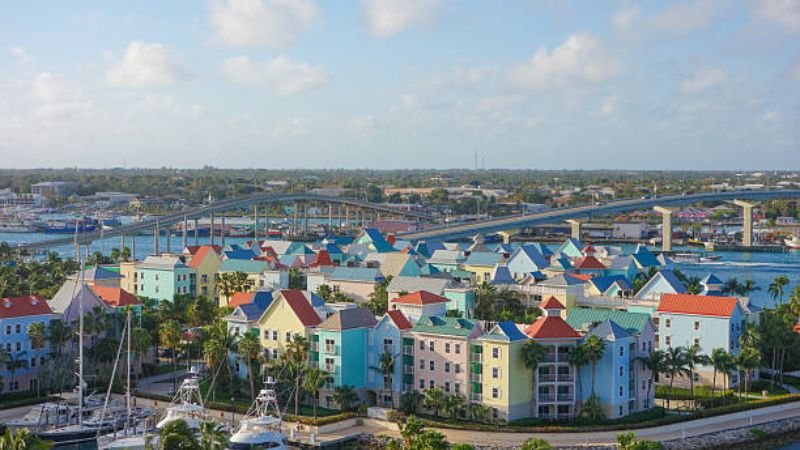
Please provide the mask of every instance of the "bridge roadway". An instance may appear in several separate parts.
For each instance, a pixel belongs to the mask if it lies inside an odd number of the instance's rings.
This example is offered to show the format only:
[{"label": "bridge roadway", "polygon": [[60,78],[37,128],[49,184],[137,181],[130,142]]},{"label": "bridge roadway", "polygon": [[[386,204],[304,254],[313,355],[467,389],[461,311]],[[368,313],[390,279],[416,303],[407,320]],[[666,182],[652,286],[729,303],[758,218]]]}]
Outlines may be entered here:
[{"label": "bridge roadway", "polygon": [[[327,203],[366,209],[391,215],[408,217],[417,219],[430,220],[431,216],[415,212],[398,210],[383,206],[351,199],[316,195],[304,193],[294,194],[261,194],[218,201],[210,205],[190,208],[174,213],[102,231],[102,238],[106,238],[123,235],[129,236],[144,230],[151,230],[158,223],[159,227],[167,227],[181,222],[185,219],[193,219],[210,215],[212,213],[223,212],[256,205],[265,204],[303,202],[312,202]],[[31,250],[51,248],[57,246],[70,244],[75,241],[75,236],[71,235],[22,245],[17,248]],[[78,234],[77,241],[81,244],[101,239],[100,230]]]},{"label": "bridge roadway", "polygon": [[800,190],[763,190],[745,191],[733,191],[666,196],[655,198],[618,200],[595,206],[591,205],[553,209],[544,212],[521,215],[507,216],[462,224],[429,228],[417,231],[402,233],[398,234],[398,238],[413,241],[436,238],[448,238],[452,239],[468,237],[480,232],[486,233],[513,230],[526,227],[548,223],[556,223],[572,219],[589,218],[593,216],[612,214],[635,210],[648,209],[656,206],[669,207],[703,202],[741,200],[761,201],[765,200],[791,198],[800,198]]}]

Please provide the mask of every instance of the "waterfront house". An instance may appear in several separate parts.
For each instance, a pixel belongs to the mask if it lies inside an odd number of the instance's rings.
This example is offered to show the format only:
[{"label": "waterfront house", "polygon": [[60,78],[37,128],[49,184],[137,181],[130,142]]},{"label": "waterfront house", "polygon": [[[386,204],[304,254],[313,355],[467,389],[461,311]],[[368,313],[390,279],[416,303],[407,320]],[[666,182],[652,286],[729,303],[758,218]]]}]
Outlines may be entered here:
[{"label": "waterfront house", "polygon": [[[635,338],[616,323],[607,319],[601,322],[592,324],[586,333],[585,338],[596,336],[604,343],[604,350],[602,358],[597,362],[594,377],[595,391],[606,418],[619,418],[627,415],[635,410],[636,400],[635,396],[637,388],[635,354]],[[590,367],[583,366],[580,371],[580,382],[583,396],[581,400],[585,402],[591,395],[592,371]]]},{"label": "waterfront house", "polygon": [[28,333],[30,326],[35,323],[44,323],[46,333],[51,321],[60,319],[61,315],[52,311],[45,299],[37,296],[23,296],[0,299],[0,342],[9,358],[0,365],[0,376],[3,381],[0,385],[0,393],[8,393],[29,390],[33,391],[37,388],[39,370],[46,361],[50,352],[50,346],[46,336],[40,347],[34,348]]},{"label": "waterfront house", "polygon": [[526,244],[519,247],[512,253],[507,262],[507,266],[513,277],[518,280],[524,279],[529,273],[544,270],[550,265],[548,260],[544,257],[536,246],[530,244]]},{"label": "waterfront house", "polygon": [[330,380],[321,391],[322,404],[328,408],[334,407],[333,394],[333,388],[344,386],[352,386],[363,402],[367,400],[367,371],[371,369],[367,364],[367,349],[372,329],[377,322],[372,312],[365,308],[357,307],[338,311],[328,317],[317,326],[315,335],[312,339],[312,364],[315,357],[318,366],[330,374]]},{"label": "waterfront house", "polygon": [[[379,320],[373,329],[369,342],[367,360],[368,369],[367,376],[367,387],[375,393],[375,404],[386,407],[394,408],[398,407],[403,385],[403,378],[410,375],[413,384],[413,374],[404,375],[402,361],[403,349],[402,345],[403,333],[413,327],[400,310],[390,310]],[[394,362],[391,375],[380,372],[382,354],[390,354]]]},{"label": "waterfront house", "polygon": [[529,339],[513,321],[500,321],[488,332],[472,342],[470,369],[471,392],[468,400],[481,403],[491,409],[492,418],[508,421],[531,417],[531,401],[533,397],[532,372],[524,364],[521,351]]},{"label": "waterfront house", "polygon": [[686,293],[686,287],[677,277],[672,271],[666,270],[661,270],[654,275],[633,297],[637,300],[644,300],[657,301],[661,299],[664,294],[682,294]]},{"label": "waterfront house", "polygon": [[261,346],[265,349],[266,356],[271,359],[276,359],[288,343],[292,341],[294,336],[303,336],[310,339],[313,329],[322,322],[322,317],[302,290],[292,289],[279,291],[258,320],[258,327],[260,331]]},{"label": "waterfront house", "polygon": [[389,301],[389,310],[400,310],[408,320],[414,323],[424,316],[444,316],[447,311],[447,307],[450,302],[448,298],[425,291],[419,291],[407,294]]},{"label": "waterfront house", "polygon": [[196,294],[202,296],[213,299],[218,300],[215,282],[217,273],[222,262],[222,258],[217,250],[218,246],[205,245],[197,248],[193,255],[191,255],[187,265],[195,271],[195,290]]},{"label": "waterfront house", "polygon": [[661,269],[661,264],[653,253],[644,245],[638,245],[632,256],[636,265],[640,272],[648,273],[651,268]]},{"label": "waterfront house", "polygon": [[623,276],[629,283],[634,280],[638,272],[638,268],[631,255],[618,255],[607,261],[607,269],[604,273],[608,276]]},{"label": "waterfront house", "polygon": [[624,275],[614,275],[612,276],[608,276],[594,277],[588,280],[586,284],[586,292],[588,296],[622,297],[625,298],[632,296],[632,289]]},{"label": "waterfront house", "polygon": [[584,248],[583,244],[579,240],[572,238],[568,238],[561,245],[557,250],[556,254],[560,256],[565,256],[569,258],[579,258],[584,256],[582,249]]},{"label": "waterfront house", "polygon": [[161,301],[165,300],[172,301],[175,295],[188,295],[194,297],[196,293],[196,275],[194,270],[185,264],[185,256],[164,254],[157,256],[149,256],[136,265],[136,272],[137,285],[136,294],[139,296]]},{"label": "waterfront house", "polygon": [[[228,316],[224,317],[229,332],[238,339],[247,333],[254,333],[259,336],[258,320],[264,312],[269,303],[259,302],[244,303],[236,307]],[[248,379],[248,373],[247,364],[243,363],[235,352],[230,352],[229,355],[234,371],[239,378],[244,379]]]}]

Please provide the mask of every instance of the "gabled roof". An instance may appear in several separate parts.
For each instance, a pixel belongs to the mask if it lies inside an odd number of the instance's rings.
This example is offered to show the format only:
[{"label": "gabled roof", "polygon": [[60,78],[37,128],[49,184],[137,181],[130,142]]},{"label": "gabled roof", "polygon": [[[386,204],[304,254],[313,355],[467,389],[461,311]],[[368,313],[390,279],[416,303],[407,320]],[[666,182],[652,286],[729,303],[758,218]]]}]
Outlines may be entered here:
[{"label": "gabled roof", "polygon": [[186,267],[183,257],[172,255],[160,255],[158,256],[152,255],[147,257],[141,262],[136,265],[137,269],[169,270],[173,270],[177,268],[182,268]]},{"label": "gabled roof", "polygon": [[496,286],[513,285],[517,284],[516,280],[512,277],[511,273],[508,268],[504,263],[503,265],[497,264],[492,272],[492,276],[490,284]]},{"label": "gabled roof", "polygon": [[[117,272],[98,266],[93,266],[83,271],[83,280],[87,282],[105,280],[118,280],[123,277]],[[77,280],[81,278],[81,273],[78,272],[70,276],[71,278]]]},{"label": "gabled roof", "polygon": [[232,259],[227,259],[222,261],[217,271],[221,273],[230,272],[243,272],[249,274],[254,274],[263,272],[269,269],[269,265],[266,261],[254,260]]},{"label": "gabled roof", "polygon": [[220,250],[218,250],[219,246],[204,245],[202,246],[198,246],[193,254],[193,256],[187,265],[190,267],[194,268],[198,267],[209,254],[213,253],[219,256]]},{"label": "gabled roof", "polygon": [[580,334],[559,316],[543,316],[539,318],[525,330],[525,334],[534,339],[575,339],[580,338]]},{"label": "gabled roof", "polygon": [[614,270],[627,270],[633,262],[633,257],[629,255],[620,255],[611,259],[608,265],[608,268]]},{"label": "gabled roof", "polygon": [[711,273],[710,274],[703,278],[700,282],[700,284],[705,285],[722,285],[724,284],[722,280],[718,278],[715,274]]},{"label": "gabled roof", "polygon": [[459,264],[464,262],[464,256],[462,251],[456,250],[451,250],[439,249],[434,251],[430,258],[428,259],[428,263],[443,264]]},{"label": "gabled roof", "polygon": [[341,331],[358,328],[372,328],[377,322],[371,311],[362,307],[339,310],[320,323],[318,327],[319,329],[335,331]]},{"label": "gabled roof", "polygon": [[118,287],[113,287],[96,285],[91,288],[100,299],[109,306],[116,307],[133,306],[143,304],[134,295]]},{"label": "gabled roof", "polygon": [[638,264],[643,267],[657,267],[661,265],[653,253],[645,246],[639,245],[636,250],[632,255]]},{"label": "gabled roof", "polygon": [[610,320],[622,327],[630,334],[637,334],[642,332],[651,319],[649,314],[628,312],[624,311],[599,308],[572,308],[567,315],[566,320],[569,325],[576,329],[588,329],[591,324],[601,322],[605,320]]},{"label": "gabled roof", "polygon": [[564,287],[576,285],[581,285],[586,284],[584,280],[577,278],[569,274],[562,274],[550,279],[544,280],[537,284],[544,286],[560,287]]},{"label": "gabled roof", "polygon": [[238,307],[245,304],[248,304],[252,302],[255,294],[254,292],[235,292],[231,298],[228,304],[229,307],[234,308]]},{"label": "gabled roof", "polygon": [[564,256],[560,256],[553,259],[549,267],[548,268],[552,270],[568,270],[573,268],[571,262]]},{"label": "gabled roof", "polygon": [[528,341],[528,336],[524,334],[514,322],[509,320],[505,320],[499,322],[486,334],[479,339],[484,340],[498,340],[510,342],[519,341]]},{"label": "gabled roof", "polygon": [[379,269],[375,268],[345,267],[336,267],[331,274],[329,280],[346,281],[375,282],[384,280],[384,278]]},{"label": "gabled roof", "polygon": [[412,325],[405,316],[400,310],[391,310],[386,313],[386,317],[388,317],[400,331],[404,331],[412,328]]},{"label": "gabled roof", "polygon": [[480,329],[479,324],[475,321],[470,319],[446,317],[434,316],[422,316],[410,331],[415,332],[453,336],[468,337],[476,327]]},{"label": "gabled roof", "polygon": [[443,292],[445,288],[449,287],[452,283],[451,279],[442,278],[420,277],[415,277],[400,276],[392,278],[386,290],[389,292],[404,292],[427,291],[439,295]]},{"label": "gabled roof", "polygon": [[330,266],[334,265],[330,257],[330,253],[325,249],[318,252],[314,261],[308,267]]},{"label": "gabled roof", "polygon": [[244,314],[248,321],[253,321],[258,319],[263,313],[266,308],[254,302],[240,305],[237,309],[241,311]]},{"label": "gabled roof", "polygon": [[536,245],[531,244],[527,244],[519,247],[515,250],[511,257],[512,258],[521,257],[525,257],[539,269],[546,268],[549,264],[547,260],[540,251]]},{"label": "gabled roof", "polygon": [[419,291],[410,293],[390,301],[392,303],[419,305],[424,305],[449,302],[450,300],[444,297],[425,291]]},{"label": "gabled roof", "polygon": [[558,299],[553,296],[552,296],[547,299],[547,300],[543,302],[540,306],[541,309],[566,309],[563,305]]},{"label": "gabled roof", "polygon": [[487,252],[474,252],[469,255],[464,263],[465,265],[488,266],[493,267],[502,259],[502,255],[494,252]]},{"label": "gabled roof", "polygon": [[659,304],[657,311],[662,312],[678,314],[721,317],[731,317],[739,303],[735,297],[706,296],[686,294],[664,294]]},{"label": "gabled roof", "polygon": [[235,250],[225,251],[224,255],[226,259],[247,260],[253,259],[257,255],[250,249],[239,249]]},{"label": "gabled roof", "polygon": [[627,331],[611,320],[606,319],[592,327],[587,331],[587,336],[596,336],[601,339],[606,340],[615,340],[630,337],[630,335]]},{"label": "gabled roof", "polygon": [[606,266],[595,257],[591,255],[588,255],[583,257],[579,258],[574,262],[573,266],[578,269],[606,269]]},{"label": "gabled roof", "polygon": [[4,319],[33,316],[47,314],[52,314],[53,312],[47,303],[45,299],[37,296],[22,296],[20,297],[0,298],[0,319]]},{"label": "gabled roof", "polygon": [[278,295],[283,298],[293,311],[295,315],[305,327],[316,326],[320,324],[321,320],[302,290],[294,289],[287,290],[281,290]]},{"label": "gabled roof", "polygon": [[630,289],[629,284],[625,276],[621,275],[611,275],[613,276],[595,277],[590,279],[589,282],[601,293],[605,292],[615,283],[619,284],[621,289]]},{"label": "gabled roof", "polygon": [[649,285],[654,284],[661,280],[665,281],[675,292],[681,294],[686,292],[686,287],[677,277],[671,270],[661,270],[648,281],[640,290],[640,292],[645,291],[649,288]]}]

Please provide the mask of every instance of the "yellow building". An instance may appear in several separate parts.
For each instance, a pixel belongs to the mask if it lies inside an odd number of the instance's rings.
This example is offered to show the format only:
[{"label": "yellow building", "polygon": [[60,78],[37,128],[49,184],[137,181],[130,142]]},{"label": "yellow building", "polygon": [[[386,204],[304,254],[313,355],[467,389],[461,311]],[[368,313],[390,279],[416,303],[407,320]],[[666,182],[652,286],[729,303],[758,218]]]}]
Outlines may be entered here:
[{"label": "yellow building", "polygon": [[[533,380],[532,371],[525,367],[522,357],[522,349],[530,339],[511,321],[501,321],[491,331],[474,341],[471,366],[471,400],[480,402],[491,409],[492,418],[509,421],[533,416],[532,406],[533,392],[532,388]],[[475,351],[475,346],[480,346],[480,352]]]},{"label": "yellow building", "polygon": [[267,352],[268,358],[273,359],[278,357],[280,353],[293,338],[299,335],[309,338],[312,330],[322,322],[320,317],[302,290],[280,290],[276,296],[258,320],[258,325],[261,345]]},{"label": "yellow building", "polygon": [[[218,265],[217,274],[240,272],[246,274],[248,283],[248,292],[255,292],[263,284],[263,272],[271,269],[268,262],[257,260],[231,259],[225,259]],[[227,306],[230,299],[221,294],[218,294],[218,304],[221,306]]]},{"label": "yellow building", "polygon": [[129,262],[120,262],[120,276],[122,277],[120,280],[120,288],[134,295],[138,295],[137,290],[137,277],[136,264],[133,260]]},{"label": "yellow building", "polygon": [[215,283],[216,275],[222,262],[218,246],[205,245],[197,248],[192,255],[190,260],[187,265],[196,270],[196,295],[218,300]]},{"label": "yellow building", "polygon": [[471,273],[473,278],[478,284],[491,281],[492,274],[497,264],[502,262],[503,258],[502,254],[493,252],[472,252],[463,264],[463,269]]}]

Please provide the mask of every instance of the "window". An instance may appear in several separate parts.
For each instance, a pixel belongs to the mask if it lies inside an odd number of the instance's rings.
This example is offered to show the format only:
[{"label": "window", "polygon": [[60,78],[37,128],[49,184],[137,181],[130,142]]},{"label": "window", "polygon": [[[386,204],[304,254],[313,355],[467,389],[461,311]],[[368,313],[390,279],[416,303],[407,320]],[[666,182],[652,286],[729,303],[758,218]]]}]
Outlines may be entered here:
[{"label": "window", "polygon": [[693,342],[695,343],[693,344],[699,347],[700,345],[700,338],[698,337],[699,338],[694,338]]},{"label": "window", "polygon": [[22,349],[22,347],[21,342],[17,342],[16,345],[16,351],[21,351]]},{"label": "window", "polygon": [[458,374],[461,372],[460,364],[456,363],[454,367],[454,371],[457,375]]},{"label": "window", "polygon": [[30,367],[36,367],[37,363],[37,362],[36,358],[32,358],[30,361]]},{"label": "window", "polygon": [[646,342],[642,342],[642,352],[646,352],[647,344]]},{"label": "window", "polygon": [[421,389],[425,389],[425,381],[424,379],[420,379],[419,382],[419,388]]},{"label": "window", "polygon": [[446,393],[450,393],[450,382],[445,382],[444,385],[444,392]]},{"label": "window", "polygon": [[500,368],[496,367],[493,367],[492,370],[492,378],[495,379],[499,379],[500,377]]},{"label": "window", "polygon": [[624,374],[624,367],[620,365],[618,369],[619,377],[622,377]]},{"label": "window", "polygon": [[325,358],[324,363],[324,368],[327,372],[334,373],[335,371],[335,363],[333,358]]},{"label": "window", "polygon": [[671,326],[671,319],[665,319],[665,328],[670,328]]},{"label": "window", "polygon": [[325,339],[324,343],[325,347],[325,353],[332,354],[336,354],[336,344],[334,340],[332,339]]},{"label": "window", "polygon": [[461,387],[460,383],[455,383],[454,386],[454,392],[456,393],[460,393],[460,387]]},{"label": "window", "polygon": [[624,356],[624,346],[620,346],[619,349],[619,356],[622,357]]},{"label": "window", "polygon": [[203,283],[207,283],[208,281],[208,275],[206,274],[202,274],[201,276],[201,280]]},{"label": "window", "polygon": [[449,362],[445,362],[444,369],[445,372],[447,373],[451,372],[450,371],[451,364]]},{"label": "window", "polygon": [[623,396],[623,387],[621,386],[619,386],[618,390],[620,398],[621,397]]},{"label": "window", "polygon": [[665,343],[667,347],[671,346],[671,336],[665,336]]},{"label": "window", "polygon": [[450,353],[451,349],[451,345],[448,341],[448,343],[445,343],[445,353]]},{"label": "window", "polygon": [[642,380],[641,383],[641,389],[642,391],[646,390],[646,384],[647,386],[646,380]]},{"label": "window", "polygon": [[21,324],[16,324],[15,329],[15,333],[17,333],[17,334],[21,332]]},{"label": "window", "polygon": [[501,394],[500,389],[495,387],[493,388],[492,389],[492,398],[495,399],[499,399]]},{"label": "window", "polygon": [[429,388],[431,388],[431,389],[435,387],[435,385],[434,380],[429,380]]},{"label": "window", "polygon": [[619,406],[619,416],[622,416],[623,414],[623,406]]},{"label": "window", "polygon": [[498,347],[493,347],[492,350],[492,358],[495,359],[499,359],[501,354],[501,349]]},{"label": "window", "polygon": [[429,344],[429,351],[434,351],[434,341],[430,341]]},{"label": "window", "polygon": [[288,332],[285,333],[285,341],[287,342],[291,342],[291,332],[286,331]]},{"label": "window", "polygon": [[460,354],[461,352],[461,345],[457,343],[456,345],[455,343],[455,352],[456,354]]},{"label": "window", "polygon": [[278,339],[278,330],[273,330],[272,333],[272,339],[273,341],[277,341]]},{"label": "window", "polygon": [[277,359],[278,357],[278,351],[277,349],[273,349],[272,352],[272,357],[273,359]]},{"label": "window", "polygon": [[434,371],[435,369],[435,361],[431,360],[430,362],[429,360],[429,369],[430,371]]},{"label": "window", "polygon": [[419,343],[419,349],[421,350],[425,350],[425,345],[424,341],[420,340]]},{"label": "window", "polygon": [[425,361],[424,359],[420,359],[419,369],[424,370],[425,368]]},{"label": "window", "polygon": [[12,326],[8,325],[6,327],[6,334],[9,335],[11,334],[11,327]]},{"label": "window", "polygon": [[694,329],[695,331],[699,331],[700,329],[700,321],[695,321],[694,324]]}]

